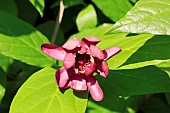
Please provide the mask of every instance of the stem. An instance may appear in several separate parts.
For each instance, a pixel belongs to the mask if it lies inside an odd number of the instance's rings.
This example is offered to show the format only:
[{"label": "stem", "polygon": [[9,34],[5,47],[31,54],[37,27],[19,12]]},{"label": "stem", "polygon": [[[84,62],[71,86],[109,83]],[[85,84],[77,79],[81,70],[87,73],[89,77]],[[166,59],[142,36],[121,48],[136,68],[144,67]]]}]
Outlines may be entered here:
[{"label": "stem", "polygon": [[55,25],[53,33],[51,37],[51,43],[54,44],[54,43],[56,39],[56,38],[60,25],[63,15],[64,11],[64,5],[63,0],[60,0],[60,8],[58,13],[58,17],[57,15]]}]

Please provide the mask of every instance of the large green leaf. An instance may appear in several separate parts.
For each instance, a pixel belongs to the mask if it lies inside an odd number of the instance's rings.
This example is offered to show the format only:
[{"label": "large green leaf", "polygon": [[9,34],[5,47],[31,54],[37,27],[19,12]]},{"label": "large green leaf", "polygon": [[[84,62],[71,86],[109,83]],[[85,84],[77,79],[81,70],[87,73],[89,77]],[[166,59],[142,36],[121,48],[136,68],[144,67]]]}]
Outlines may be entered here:
[{"label": "large green leaf", "polygon": [[116,23],[113,27],[113,28],[110,32],[110,33],[119,32],[123,32],[140,33],[144,33],[161,34],[170,34],[170,0],[139,0],[141,1],[137,2],[135,6],[129,11],[125,17],[118,21]]},{"label": "large green leaf", "polygon": [[1,10],[15,16],[17,16],[17,12],[18,13],[16,4],[14,0],[0,0],[0,10]]},{"label": "large green leaf", "polygon": [[91,28],[95,28],[97,24],[97,15],[93,6],[91,5],[89,5],[79,13],[76,20],[77,26],[79,31],[83,30],[84,29]]},{"label": "large green leaf", "polygon": [[41,16],[43,16],[43,12],[44,8],[45,5],[44,0],[29,0],[36,9],[37,9]]},{"label": "large green leaf", "polygon": [[128,0],[107,0],[107,2],[103,0],[92,0],[95,4],[107,17],[113,21],[116,21],[123,17],[132,6]]},{"label": "large green leaf", "polygon": [[[126,70],[115,70],[117,71],[110,70],[108,78],[104,78],[100,76],[96,75],[97,78],[102,89],[104,93],[104,99],[100,102],[94,102],[92,99],[93,104],[92,106],[90,105],[91,110],[96,109],[93,111],[100,111],[98,110],[106,111],[109,113],[112,111],[114,111],[114,113],[128,113],[126,111],[128,106],[126,106],[128,101],[124,101],[125,98],[126,100],[126,96],[138,95],[154,93],[170,92],[170,86],[169,88],[170,82],[169,75],[160,69],[154,66],[147,66],[149,67],[138,68],[140,69]],[[140,100],[140,99],[141,98],[137,99]]]},{"label": "large green leaf", "polygon": [[41,52],[41,44],[45,43],[49,43],[47,39],[47,38],[34,28],[28,24],[14,17],[8,15],[2,12],[0,12],[0,54],[2,54],[21,61],[26,63],[29,64],[42,67],[45,66],[53,65],[55,62],[55,61],[46,55]]},{"label": "large green leaf", "polygon": [[10,109],[10,113],[57,113],[82,113],[84,112],[86,107],[88,94],[87,92],[79,93],[74,92],[70,89],[66,90],[59,90],[59,89],[56,83],[55,84],[54,75],[56,70],[52,68],[48,67],[37,72],[30,77],[21,87],[15,97],[13,101]]}]

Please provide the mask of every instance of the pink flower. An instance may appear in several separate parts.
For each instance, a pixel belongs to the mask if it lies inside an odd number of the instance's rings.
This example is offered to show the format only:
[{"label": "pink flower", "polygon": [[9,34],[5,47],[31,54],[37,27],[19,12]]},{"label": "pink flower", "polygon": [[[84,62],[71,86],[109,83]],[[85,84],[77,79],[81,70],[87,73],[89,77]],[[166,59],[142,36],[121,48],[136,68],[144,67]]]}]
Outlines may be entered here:
[{"label": "pink flower", "polygon": [[81,41],[75,37],[68,41],[61,47],[55,45],[49,44],[42,44],[41,48],[43,52],[51,57],[62,61],[64,66],[60,68],[56,71],[55,78],[58,85],[61,89],[69,88],[69,87],[78,92],[84,91],[88,89],[93,99],[97,101],[101,101],[103,98],[103,92],[99,85],[97,80],[96,79],[93,75],[94,71],[95,72],[106,78],[108,75],[109,70],[105,60],[107,60],[119,52],[122,49],[119,47],[113,47],[102,51],[99,47],[95,46],[95,45],[101,41],[101,40],[95,37],[83,38],[82,41]]}]

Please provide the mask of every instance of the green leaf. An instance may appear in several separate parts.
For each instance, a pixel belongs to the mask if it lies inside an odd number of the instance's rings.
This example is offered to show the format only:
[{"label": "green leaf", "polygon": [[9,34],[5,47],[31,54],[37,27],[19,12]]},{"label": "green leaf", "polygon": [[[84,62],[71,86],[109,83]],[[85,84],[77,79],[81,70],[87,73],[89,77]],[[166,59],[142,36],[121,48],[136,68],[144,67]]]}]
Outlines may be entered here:
[{"label": "green leaf", "polygon": [[29,113],[83,113],[85,110],[87,102],[88,93],[86,92],[78,93],[74,92],[70,89],[63,91],[61,89],[61,92],[58,88],[57,84],[55,82],[54,77],[56,70],[52,68],[48,67],[37,72],[30,77],[21,87],[15,97],[11,105],[10,109],[10,113],[16,113],[20,112]]},{"label": "green leaf", "polygon": [[132,6],[128,0],[107,0],[107,2],[102,0],[92,0],[97,7],[110,19],[113,21],[116,21],[123,17]]},{"label": "green leaf", "polygon": [[45,6],[44,0],[29,0],[32,4],[38,11],[42,18],[43,15],[43,11]]},{"label": "green leaf", "polygon": [[98,28],[85,29],[77,33],[72,35],[70,38],[74,37],[74,36],[80,39],[85,38],[83,37],[88,37],[93,36],[97,37],[103,40],[103,39],[108,38],[110,37],[111,39],[114,38],[124,37],[128,34],[126,33],[121,33],[109,35],[105,35],[105,34],[108,30],[109,29],[114,25],[112,24],[105,24],[107,23],[103,24],[97,27]]},{"label": "green leaf", "polygon": [[0,0],[0,10],[15,16],[17,16],[18,13],[16,4],[14,0]]},{"label": "green leaf", "polygon": [[170,82],[169,76],[165,72],[158,68],[154,66],[147,66],[149,67],[138,68],[140,69],[126,70],[110,70],[109,75],[107,78],[102,77],[98,75],[96,75],[97,78],[102,89],[104,93],[104,99],[100,102],[94,102],[93,100],[93,105],[88,105],[90,109],[90,110],[95,111],[100,111],[100,110],[104,112],[109,113],[114,111],[114,113],[128,113],[126,112],[127,110],[131,111],[135,110],[135,106],[132,106],[140,102],[141,97],[138,98],[133,102],[129,104],[127,104],[129,99],[127,96],[140,95],[154,93],[170,92],[170,86],[169,88]]},{"label": "green leaf", "polygon": [[95,28],[97,24],[97,15],[93,6],[91,5],[89,5],[79,13],[77,17],[76,22],[79,32],[80,31],[84,29],[91,28]]},{"label": "green leaf", "polygon": [[164,71],[170,76],[170,60],[166,60],[166,61],[160,63],[156,65],[158,67]]},{"label": "green leaf", "polygon": [[2,68],[4,72],[7,72],[10,65],[11,64],[13,63],[13,59],[10,58],[0,54],[0,63],[1,61],[0,66]]},{"label": "green leaf", "polygon": [[5,89],[1,84],[0,87],[0,104],[1,102],[1,101],[5,93]]},{"label": "green leaf", "polygon": [[[137,95],[153,93],[170,92],[170,88],[169,86],[170,82],[169,75],[163,71],[159,68],[155,66],[146,66],[148,67],[143,67],[138,69],[128,70],[129,69],[121,70],[110,71],[108,78],[106,79],[99,76],[97,76],[100,82],[101,87],[104,87],[101,89],[105,89],[106,88],[108,90],[106,87],[110,86],[111,90],[110,88],[111,92],[113,88],[114,93],[120,96],[126,96]],[[106,91],[106,92],[110,93],[107,91]]]},{"label": "green leaf", "polygon": [[109,69],[116,69],[126,62],[132,55],[133,54],[140,48],[144,45],[147,40],[151,39],[153,35],[147,34],[141,34],[141,35],[126,37],[127,38],[123,37],[120,37],[116,38],[112,37],[112,35],[107,36],[111,38],[109,38],[105,39],[97,45],[102,49],[102,50],[110,47],[116,46],[120,46],[122,50],[122,51],[107,61],[108,65],[109,65]]},{"label": "green leaf", "polygon": [[145,33],[169,35],[170,33],[170,29],[169,31],[170,25],[170,4],[170,0],[163,0],[165,1],[159,0],[151,0],[153,1],[147,0],[140,0],[140,1],[136,3],[136,4],[127,14],[127,15],[120,20],[116,22],[112,29],[109,33],[122,32],[140,33]]},{"label": "green leaf", "polygon": [[54,64],[55,62],[55,60],[50,58],[41,51],[41,44],[45,43],[49,43],[47,39],[47,38],[34,28],[28,24],[14,17],[8,15],[2,12],[0,12],[0,26],[1,24],[0,31],[0,54],[2,54],[21,61],[26,63],[29,64],[41,67],[45,66],[49,66]]},{"label": "green leaf", "polygon": [[170,57],[170,50],[167,48],[170,48],[170,36],[155,36],[153,37],[147,41],[146,40],[145,44],[129,57],[127,61],[123,64],[123,66],[118,69],[130,69],[137,68],[149,65],[157,65],[159,64],[168,62]]}]

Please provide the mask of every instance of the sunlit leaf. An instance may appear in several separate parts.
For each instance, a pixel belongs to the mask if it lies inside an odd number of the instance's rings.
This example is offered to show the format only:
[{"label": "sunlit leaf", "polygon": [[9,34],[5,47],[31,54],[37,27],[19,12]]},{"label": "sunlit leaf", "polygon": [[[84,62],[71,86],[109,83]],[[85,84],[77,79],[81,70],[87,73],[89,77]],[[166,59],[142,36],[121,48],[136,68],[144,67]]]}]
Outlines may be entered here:
[{"label": "sunlit leaf", "polygon": [[91,28],[95,28],[97,24],[97,15],[95,10],[93,6],[92,5],[88,5],[87,7],[80,12],[79,13],[76,20],[77,26],[79,31],[80,31],[84,29]]},{"label": "sunlit leaf", "polygon": [[122,69],[130,69],[137,68],[149,65],[157,65],[159,64],[168,62],[170,58],[170,49],[167,48],[170,48],[170,36],[155,36],[153,37],[147,41],[146,41],[144,45],[140,48],[133,54],[128,59],[123,65],[123,66],[119,68]]},{"label": "sunlit leaf", "polygon": [[169,35],[170,33],[170,0],[140,0],[140,1],[136,3],[136,4],[127,14],[127,15],[120,20],[116,22],[116,23],[113,27],[113,28],[109,33],[119,32],[123,32],[140,33],[144,33],[161,34],[165,34]]},{"label": "sunlit leaf", "polygon": [[116,21],[123,17],[132,6],[128,0],[106,0],[108,1],[100,0],[92,0],[97,7],[110,19],[113,21]]},{"label": "sunlit leaf", "polygon": [[117,37],[118,38],[111,37],[113,35],[107,36],[111,38],[108,38],[104,40],[100,43],[97,45],[101,48],[104,49],[115,46],[120,46],[122,49],[123,50],[112,58],[107,61],[110,69],[115,69],[117,68],[127,61],[131,56],[133,54],[140,48],[144,45],[147,40],[151,39],[153,35],[147,34],[141,34],[143,35],[132,36],[124,38],[126,37],[119,37],[121,38]]},{"label": "sunlit leaf", "polygon": [[78,93],[74,92],[70,89],[66,90],[59,90],[59,89],[56,83],[55,84],[54,75],[56,70],[52,68],[48,67],[37,72],[30,77],[21,87],[15,97],[13,101],[10,109],[10,113],[16,113],[20,112],[29,113],[83,113],[85,110],[87,102],[87,98],[88,94],[87,92]]},{"label": "sunlit leaf", "polygon": [[2,54],[21,61],[26,63],[29,64],[42,67],[45,66],[53,65],[55,62],[56,61],[52,59],[46,55],[42,52],[41,51],[41,44],[45,43],[49,43],[47,39],[47,38],[34,28],[28,24],[14,17],[8,15],[2,12],[0,12],[0,26],[1,24],[0,31],[0,54]]}]

